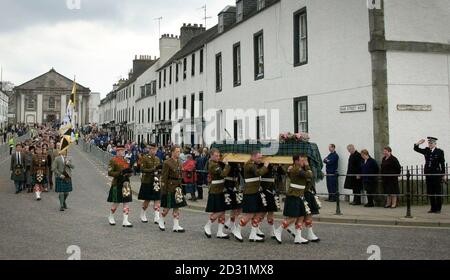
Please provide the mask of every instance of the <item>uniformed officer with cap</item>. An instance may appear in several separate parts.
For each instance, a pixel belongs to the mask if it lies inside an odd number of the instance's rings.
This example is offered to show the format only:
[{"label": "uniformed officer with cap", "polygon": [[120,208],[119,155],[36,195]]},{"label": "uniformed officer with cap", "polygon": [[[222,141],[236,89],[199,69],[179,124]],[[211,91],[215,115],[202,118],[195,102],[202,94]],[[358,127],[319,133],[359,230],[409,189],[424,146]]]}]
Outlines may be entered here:
[{"label": "uniformed officer with cap", "polygon": [[442,197],[434,195],[442,195],[441,181],[446,177],[439,175],[432,175],[435,174],[446,174],[445,165],[444,151],[436,147],[437,139],[436,137],[428,137],[428,147],[423,149],[419,146],[427,141],[423,139],[414,145],[414,150],[419,153],[424,154],[426,162],[425,164],[424,173],[428,175],[426,177],[427,193],[430,197],[431,211],[430,209],[429,213],[440,213],[442,206]]}]

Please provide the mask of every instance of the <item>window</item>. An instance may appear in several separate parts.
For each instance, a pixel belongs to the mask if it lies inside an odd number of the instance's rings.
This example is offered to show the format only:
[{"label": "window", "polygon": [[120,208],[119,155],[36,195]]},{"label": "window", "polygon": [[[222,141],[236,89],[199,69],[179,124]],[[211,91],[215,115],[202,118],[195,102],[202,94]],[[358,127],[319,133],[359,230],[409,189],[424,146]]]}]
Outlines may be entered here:
[{"label": "window", "polygon": [[240,43],[238,43],[233,46],[233,76],[234,86],[238,86],[241,85],[241,54]]},{"label": "window", "polygon": [[158,120],[161,121],[162,120],[161,116],[162,117],[161,107],[161,103],[159,103],[158,106]]},{"label": "window", "polygon": [[163,121],[167,120],[166,119],[166,103],[164,100],[163,107]]},{"label": "window", "polygon": [[187,98],[185,95],[183,98],[183,108],[182,106],[183,112],[183,118],[186,117],[187,102]]},{"label": "window", "polygon": [[135,95],[135,85],[133,85],[133,98]]},{"label": "window", "polygon": [[261,117],[257,117],[257,140],[262,140],[266,139],[266,120],[265,116],[259,116]]},{"label": "window", "polygon": [[159,89],[163,88],[162,87],[162,73],[160,70],[159,75]]},{"label": "window", "polygon": [[184,58],[183,63],[183,79],[185,80],[187,77],[187,58]]},{"label": "window", "polygon": [[192,53],[191,64],[191,76],[195,76],[195,61],[196,57],[195,52],[193,55]]},{"label": "window", "polygon": [[166,87],[166,75],[167,77],[166,72],[167,72],[165,68],[164,70],[163,81],[163,86]]},{"label": "window", "polygon": [[142,116],[141,123],[144,123],[145,121],[145,112],[143,108],[142,111]]},{"label": "window", "polygon": [[147,122],[150,123],[150,122],[151,118],[150,120],[151,116],[150,108],[148,108],[147,117]]},{"label": "window", "polygon": [[194,119],[195,115],[195,94],[192,94],[191,97],[191,119]]},{"label": "window", "polygon": [[257,9],[258,11],[264,8],[265,6],[265,0],[257,0]]},{"label": "window", "polygon": [[141,111],[139,111],[138,114],[138,123],[141,123]]},{"label": "window", "polygon": [[306,8],[294,13],[294,66],[298,66],[303,65],[308,63],[308,49],[307,26],[307,13]]},{"label": "window", "polygon": [[154,111],[154,107],[152,107],[151,110],[151,122],[154,123],[155,117],[154,119],[155,116]]},{"label": "window", "polygon": [[178,111],[179,107],[179,101],[177,97],[175,100],[175,109],[176,115],[175,115],[178,120],[179,115]]},{"label": "window", "polygon": [[239,22],[243,20],[243,0],[240,0],[242,1],[237,2],[237,11],[236,15],[237,15],[236,21]]},{"label": "window", "polygon": [[178,82],[179,80],[179,65],[180,64],[176,63],[176,77],[175,81]]},{"label": "window", "polygon": [[168,108],[169,112],[168,110],[169,116],[169,120],[172,120],[172,100],[169,100],[169,110]]},{"label": "window", "polygon": [[200,73],[203,73],[204,67],[204,51],[202,48],[200,51]]},{"label": "window", "polygon": [[153,81],[152,84],[152,95],[156,95],[156,81]]},{"label": "window", "polygon": [[34,107],[36,103],[35,103],[33,98],[28,98],[27,105],[27,109],[34,110]]},{"label": "window", "polygon": [[263,31],[260,32],[254,35],[254,49],[255,69],[255,80],[261,79],[264,78],[264,46]]},{"label": "window", "polygon": [[235,120],[234,123],[234,140],[236,141],[240,141],[244,140],[243,129],[243,121],[241,120]]},{"label": "window", "polygon": [[49,101],[48,106],[49,109],[55,109],[56,105],[56,102],[54,97],[49,97]]},{"label": "window", "polygon": [[222,90],[222,57],[221,53],[220,53],[216,55],[216,92],[221,92]]},{"label": "window", "polygon": [[308,101],[307,97],[301,97],[294,100],[294,111],[295,131],[296,133],[303,132],[303,133],[307,133],[309,132],[308,121]]},{"label": "window", "polygon": [[148,86],[142,86],[140,87],[141,91],[140,96],[142,98],[146,96],[146,87]]},{"label": "window", "polygon": [[169,83],[171,86],[172,82],[172,64],[169,69]]},{"label": "window", "polygon": [[135,115],[134,105],[132,108],[132,121],[134,121]]}]

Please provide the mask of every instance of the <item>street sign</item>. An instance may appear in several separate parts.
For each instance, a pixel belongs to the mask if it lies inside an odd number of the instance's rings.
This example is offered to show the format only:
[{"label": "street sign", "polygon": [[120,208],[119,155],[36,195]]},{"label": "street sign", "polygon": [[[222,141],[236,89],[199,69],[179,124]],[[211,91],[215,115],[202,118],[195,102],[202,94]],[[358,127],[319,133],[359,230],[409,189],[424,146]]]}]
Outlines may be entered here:
[{"label": "street sign", "polygon": [[349,105],[341,106],[340,108],[340,112],[343,113],[363,112],[365,112],[367,111],[367,105],[365,104],[357,104],[355,105]]}]

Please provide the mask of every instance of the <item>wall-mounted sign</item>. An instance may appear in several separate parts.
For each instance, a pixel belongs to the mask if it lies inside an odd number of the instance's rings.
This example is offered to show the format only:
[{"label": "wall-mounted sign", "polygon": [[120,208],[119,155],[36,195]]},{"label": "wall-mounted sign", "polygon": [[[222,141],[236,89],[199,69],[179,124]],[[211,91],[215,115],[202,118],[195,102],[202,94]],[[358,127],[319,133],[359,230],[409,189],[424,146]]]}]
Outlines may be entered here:
[{"label": "wall-mounted sign", "polygon": [[400,104],[398,105],[397,106],[397,110],[400,111],[432,111],[432,106],[430,105],[412,105],[404,104]]},{"label": "wall-mounted sign", "polygon": [[349,105],[341,106],[340,108],[340,112],[343,113],[363,112],[365,112],[367,111],[367,105],[365,104],[357,104],[355,105]]}]

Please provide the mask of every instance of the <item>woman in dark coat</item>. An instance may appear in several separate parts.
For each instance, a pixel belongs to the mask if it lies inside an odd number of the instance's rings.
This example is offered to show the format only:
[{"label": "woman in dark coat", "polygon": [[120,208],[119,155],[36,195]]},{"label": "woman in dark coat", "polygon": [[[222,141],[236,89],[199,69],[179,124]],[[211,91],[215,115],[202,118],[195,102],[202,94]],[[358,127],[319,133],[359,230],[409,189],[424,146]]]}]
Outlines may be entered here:
[{"label": "woman in dark coat", "polygon": [[[361,174],[362,157],[359,152],[355,149],[354,145],[350,145],[346,148],[349,151],[350,155],[348,162],[348,167],[347,174]],[[353,194],[361,194],[362,190],[362,182],[360,176],[347,176],[345,180],[344,187],[345,189],[349,189],[353,191]],[[354,196],[352,205],[361,205],[361,196],[358,195]]]},{"label": "woman in dark coat", "polygon": [[378,164],[375,159],[371,158],[367,150],[362,150],[361,153],[363,160],[361,171],[364,190],[367,192],[367,196],[368,202],[364,207],[374,207],[374,194],[376,193],[378,176],[363,176],[366,175],[379,175],[379,168]]},{"label": "woman in dark coat", "polygon": [[[385,208],[397,208],[397,197],[400,192],[399,186],[398,177],[394,176],[383,176],[382,179],[383,185],[383,189],[384,193],[389,195],[386,202]],[[384,154],[381,165],[381,174],[401,174],[401,166],[397,158],[392,155],[392,150],[390,147],[386,147],[383,152]]]}]

